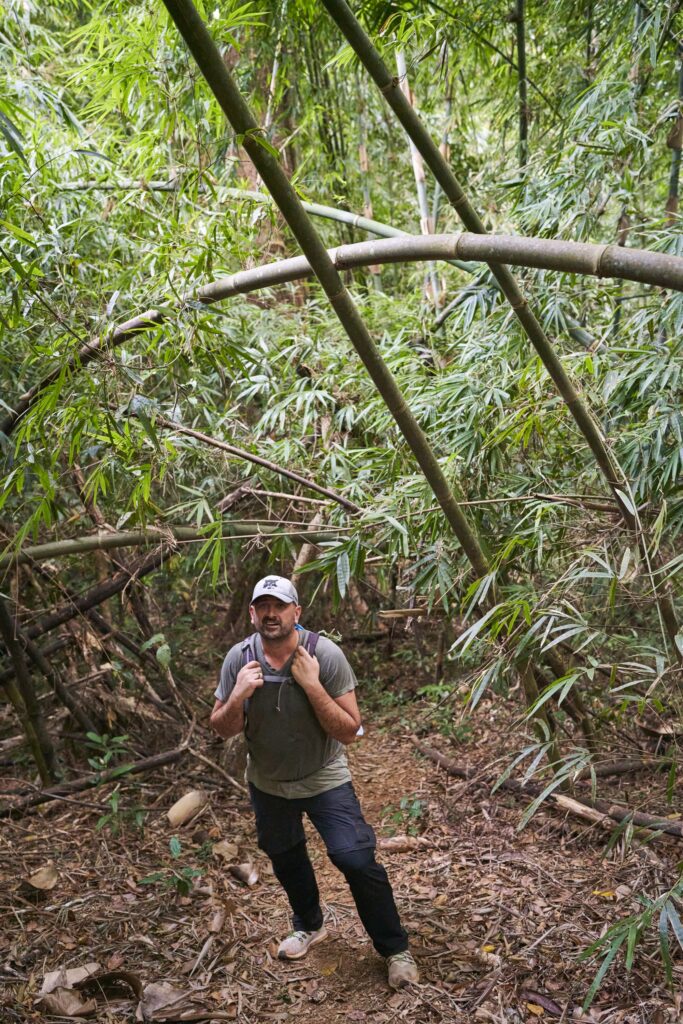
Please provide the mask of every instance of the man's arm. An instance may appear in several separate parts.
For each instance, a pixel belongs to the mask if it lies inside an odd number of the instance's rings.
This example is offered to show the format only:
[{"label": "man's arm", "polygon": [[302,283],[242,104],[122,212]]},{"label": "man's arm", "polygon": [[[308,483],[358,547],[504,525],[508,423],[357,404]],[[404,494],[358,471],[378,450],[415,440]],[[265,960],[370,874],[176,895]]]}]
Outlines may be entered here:
[{"label": "man's arm", "polygon": [[210,727],[222,737],[228,739],[240,733],[244,727],[244,701],[250,698],[256,689],[264,684],[261,667],[258,661],[252,661],[239,670],[234,687],[226,703],[217,698],[210,717]]},{"label": "man's arm", "polygon": [[320,681],[318,659],[310,655],[303,646],[299,646],[295,653],[292,665],[292,675],[307,696],[320,725],[328,735],[346,745],[350,744],[354,739],[361,723],[361,718],[354,690],[352,690],[335,699],[329,695]]}]

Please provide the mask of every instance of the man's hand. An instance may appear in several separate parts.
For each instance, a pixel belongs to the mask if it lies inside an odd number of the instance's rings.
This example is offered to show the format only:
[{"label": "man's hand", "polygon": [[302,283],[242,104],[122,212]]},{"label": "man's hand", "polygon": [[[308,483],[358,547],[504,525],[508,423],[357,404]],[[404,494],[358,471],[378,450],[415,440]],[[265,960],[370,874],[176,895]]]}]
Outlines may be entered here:
[{"label": "man's hand", "polygon": [[236,699],[245,700],[249,699],[257,689],[264,684],[263,674],[261,666],[258,661],[251,661],[244,665],[240,670],[236,678],[234,691]]},{"label": "man's hand", "polygon": [[294,654],[291,668],[294,679],[306,693],[310,690],[320,684],[319,667],[318,659],[310,654],[301,644],[297,648]]}]

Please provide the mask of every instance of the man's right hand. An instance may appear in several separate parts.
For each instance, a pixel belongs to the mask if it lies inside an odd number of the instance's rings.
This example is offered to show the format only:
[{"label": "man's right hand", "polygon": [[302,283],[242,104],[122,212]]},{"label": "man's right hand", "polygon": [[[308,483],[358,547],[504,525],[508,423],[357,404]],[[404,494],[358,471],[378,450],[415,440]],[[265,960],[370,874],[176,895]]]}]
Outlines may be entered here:
[{"label": "man's right hand", "polygon": [[235,687],[235,691],[239,698],[244,700],[249,699],[258,688],[262,686],[264,682],[262,668],[258,661],[250,661],[241,668],[236,678]]}]

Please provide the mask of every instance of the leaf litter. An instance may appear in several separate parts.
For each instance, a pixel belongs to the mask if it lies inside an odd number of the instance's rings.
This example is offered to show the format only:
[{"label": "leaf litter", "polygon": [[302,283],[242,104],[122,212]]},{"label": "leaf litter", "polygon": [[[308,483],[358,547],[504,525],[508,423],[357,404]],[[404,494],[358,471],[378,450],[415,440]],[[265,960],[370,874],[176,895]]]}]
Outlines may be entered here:
[{"label": "leaf litter", "polygon": [[[128,825],[117,835],[95,829],[98,810],[73,802],[48,804],[29,818],[5,821],[0,836],[3,929],[0,933],[0,1019],[5,1023],[77,1019],[119,1024],[137,1021],[284,1021],[296,1016],[310,1024],[346,1019],[370,1024],[492,1021],[501,1024],[548,1019],[614,1024],[667,1023],[681,1020],[681,964],[674,961],[674,992],[668,991],[653,949],[630,972],[611,971],[590,1010],[579,1010],[598,966],[576,959],[605,926],[608,909],[633,913],[637,892],[656,892],[672,874],[681,849],[673,841],[625,847],[617,842],[605,856],[607,832],[542,809],[520,834],[520,805],[501,792],[492,797],[484,783],[451,779],[416,753],[398,713],[386,712],[350,752],[355,781],[368,818],[378,831],[379,858],[386,864],[421,972],[420,986],[393,994],[387,987],[384,967],[360,925],[348,890],[308,825],[307,832],[331,935],[301,962],[279,962],[276,943],[290,929],[286,905],[269,863],[257,848],[250,809],[243,795],[193,761],[167,768],[130,790],[148,809],[144,832]],[[510,746],[510,723],[500,719],[482,729],[476,744],[456,753],[481,773]],[[188,795],[192,796],[172,826],[167,813]],[[434,739],[451,758],[447,739]]]}]

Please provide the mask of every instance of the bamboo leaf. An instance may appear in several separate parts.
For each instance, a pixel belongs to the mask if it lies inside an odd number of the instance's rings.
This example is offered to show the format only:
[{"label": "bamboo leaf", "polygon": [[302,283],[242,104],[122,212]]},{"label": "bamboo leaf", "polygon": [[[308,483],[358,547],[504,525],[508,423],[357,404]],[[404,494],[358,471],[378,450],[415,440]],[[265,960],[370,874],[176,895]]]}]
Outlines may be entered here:
[{"label": "bamboo leaf", "polygon": [[349,557],[347,551],[342,551],[337,558],[336,564],[337,576],[337,583],[340,595],[343,599],[345,597],[347,588],[351,573]]},{"label": "bamboo leaf", "polygon": [[669,922],[666,905],[660,911],[658,926],[658,933],[661,957],[663,962],[667,979],[670,985],[673,985],[673,967],[670,948],[668,932],[668,924]]},{"label": "bamboo leaf", "polygon": [[582,1008],[584,1013],[588,1010],[592,1003],[609,968],[626,938],[627,933],[623,932],[614,939],[586,995]]}]

